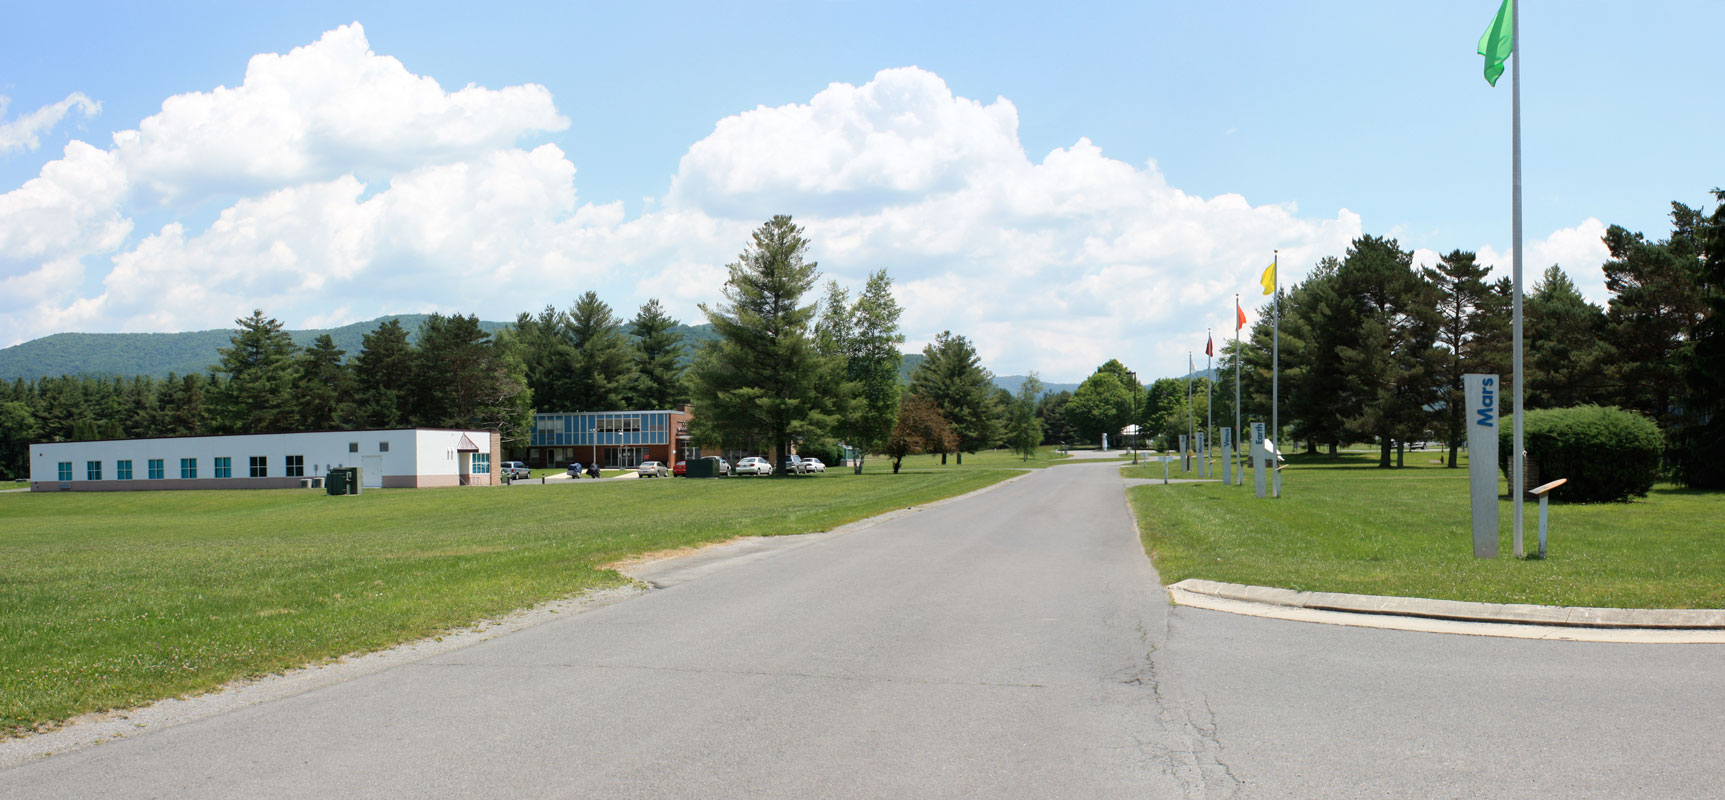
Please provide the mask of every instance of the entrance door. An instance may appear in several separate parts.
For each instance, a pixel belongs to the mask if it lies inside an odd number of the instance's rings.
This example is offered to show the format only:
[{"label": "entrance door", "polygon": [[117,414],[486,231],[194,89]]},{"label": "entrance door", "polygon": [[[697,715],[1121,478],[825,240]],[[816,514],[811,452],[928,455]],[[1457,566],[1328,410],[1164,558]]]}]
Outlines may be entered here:
[{"label": "entrance door", "polygon": [[382,488],[383,459],[381,455],[368,455],[362,457],[361,474],[362,488]]}]

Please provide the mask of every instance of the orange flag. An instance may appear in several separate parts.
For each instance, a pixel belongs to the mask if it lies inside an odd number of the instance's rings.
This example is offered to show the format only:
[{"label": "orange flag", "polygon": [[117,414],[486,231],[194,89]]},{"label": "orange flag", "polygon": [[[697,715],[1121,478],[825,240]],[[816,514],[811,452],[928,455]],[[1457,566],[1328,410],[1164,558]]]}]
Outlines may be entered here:
[{"label": "orange flag", "polygon": [[1246,324],[1247,320],[1238,300],[1236,302],[1237,320],[1236,331],[1240,330]]},{"label": "orange flag", "polygon": [[1213,337],[1207,337],[1207,342],[1205,351],[1207,356],[1213,357]]}]

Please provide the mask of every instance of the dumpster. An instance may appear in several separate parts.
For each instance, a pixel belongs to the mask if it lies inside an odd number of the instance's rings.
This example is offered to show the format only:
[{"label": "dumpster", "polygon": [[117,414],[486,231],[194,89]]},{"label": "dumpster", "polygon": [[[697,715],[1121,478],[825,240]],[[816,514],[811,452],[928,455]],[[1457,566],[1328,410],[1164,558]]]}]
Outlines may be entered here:
[{"label": "dumpster", "polygon": [[717,459],[701,458],[685,461],[685,478],[711,478],[718,477],[717,464]]}]

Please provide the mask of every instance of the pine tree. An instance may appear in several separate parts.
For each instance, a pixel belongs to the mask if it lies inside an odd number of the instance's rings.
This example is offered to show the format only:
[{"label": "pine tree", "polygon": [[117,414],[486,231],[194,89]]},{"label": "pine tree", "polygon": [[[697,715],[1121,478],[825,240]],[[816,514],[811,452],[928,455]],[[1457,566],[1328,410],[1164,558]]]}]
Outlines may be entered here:
[{"label": "pine tree", "polygon": [[567,410],[594,411],[622,410],[629,404],[636,380],[629,344],[623,333],[621,324],[608,306],[591,290],[580,296],[567,314],[570,375],[569,391],[564,401],[571,405]]},{"label": "pine tree", "polygon": [[523,312],[516,318],[515,337],[520,344],[526,379],[536,410],[543,412],[571,411],[577,408],[570,395],[572,389],[574,352],[567,315],[548,304],[537,317]]},{"label": "pine tree", "polygon": [[643,304],[630,324],[630,332],[634,340],[633,354],[634,370],[631,405],[638,409],[669,409],[686,400],[683,372],[684,344],[675,330],[679,322],[667,314],[656,297]]},{"label": "pine tree", "polygon": [[[949,422],[956,437],[954,447],[958,463],[962,464],[962,455],[995,446],[1001,439],[1001,410],[994,399],[993,375],[982,366],[973,345],[964,337],[943,330],[923,351],[924,359],[912,373],[909,392],[929,399],[936,403]],[[942,451],[942,464],[948,452]]]},{"label": "pine tree", "polygon": [[1044,388],[1035,371],[1031,371],[1024,381],[1012,403],[1007,439],[1014,452],[1027,461],[1034,455],[1043,437],[1041,425],[1036,413]]},{"label": "pine tree", "polygon": [[1435,288],[1439,316],[1438,341],[1447,352],[1438,367],[1444,388],[1442,416],[1448,444],[1448,468],[1456,468],[1459,448],[1464,438],[1466,427],[1463,376],[1468,373],[1484,371],[1478,347],[1490,341],[1481,338],[1487,317],[1495,302],[1491,286],[1485,281],[1490,269],[1478,263],[1474,253],[1455,250],[1441,258],[1438,267],[1423,267],[1424,278]]},{"label": "pine tree", "polygon": [[695,434],[700,441],[736,444],[758,437],[770,443],[776,464],[789,455],[792,443],[824,437],[836,421],[821,381],[827,365],[815,348],[810,332],[816,306],[803,304],[802,297],[816,284],[817,264],[805,259],[809,242],[788,215],[774,217],[754,231],[749,247],[730,266],[722,304],[702,309],[719,338],[704,345],[691,371],[691,390],[696,403]]},{"label": "pine tree", "polygon": [[295,430],[298,421],[297,406],[294,396],[297,367],[294,358],[296,348],[280,322],[273,318],[266,318],[261,310],[254,310],[252,316],[236,319],[239,329],[231,339],[232,347],[220,349],[220,361],[215,370],[226,378],[211,398],[218,430],[228,433],[262,433]]},{"label": "pine tree", "polygon": [[834,285],[828,301],[820,338],[824,342],[830,341],[847,388],[845,394],[848,401],[839,430],[840,435],[860,453],[854,468],[859,475],[863,468],[862,453],[881,452],[894,427],[900,403],[899,369],[903,356],[898,347],[905,341],[898,324],[902,311],[891,293],[891,279],[883,269],[871,274],[854,304]]},{"label": "pine tree", "polygon": [[1693,423],[1680,432],[1675,469],[1677,479],[1690,487],[1705,489],[1725,489],[1725,462],[1718,455],[1725,450],[1725,190],[1716,189],[1714,195],[1719,204],[1711,215],[1698,225],[1692,235],[1699,243],[1700,266],[1697,271],[1697,283],[1705,318],[1696,326],[1692,349],[1681,371],[1689,404],[1694,416]]},{"label": "pine tree", "polygon": [[1544,272],[1542,279],[1524,301],[1524,367],[1527,383],[1523,399],[1528,408],[1560,408],[1592,403],[1611,403],[1607,374],[1614,368],[1612,349],[1605,339],[1606,318],[1603,310],[1585,299],[1559,266],[1553,265]]},{"label": "pine tree", "polygon": [[315,339],[311,347],[303,351],[299,357],[295,392],[299,401],[299,430],[330,430],[339,428],[338,415],[344,402],[349,402],[352,389],[352,373],[342,364],[345,351],[337,348],[330,334],[322,334]]},{"label": "pine tree", "polygon": [[[1402,251],[1394,240],[1367,235],[1355,240],[1335,276],[1339,297],[1357,321],[1351,342],[1336,348],[1349,380],[1341,396],[1350,412],[1346,423],[1350,431],[1377,437],[1380,447],[1380,467],[1390,468],[1392,442],[1424,437],[1429,417],[1424,409],[1438,398],[1436,369],[1441,353],[1435,345],[1439,326],[1432,286],[1413,268],[1411,252]],[[1397,448],[1397,467],[1405,450]]]},{"label": "pine tree", "polygon": [[397,319],[389,319],[364,336],[360,353],[351,361],[355,388],[352,403],[344,408],[345,428],[396,428],[409,424],[413,414],[410,404],[412,395],[416,355],[405,330]]}]

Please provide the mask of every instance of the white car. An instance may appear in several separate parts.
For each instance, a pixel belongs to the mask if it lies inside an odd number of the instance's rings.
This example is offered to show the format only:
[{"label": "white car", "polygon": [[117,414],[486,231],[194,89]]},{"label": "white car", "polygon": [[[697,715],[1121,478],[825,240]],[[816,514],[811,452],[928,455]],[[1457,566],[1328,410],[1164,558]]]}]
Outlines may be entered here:
[{"label": "white car", "polygon": [[639,464],[637,468],[637,473],[639,478],[658,477],[669,477],[671,473],[669,469],[661,462],[655,461],[644,461]]},{"label": "white car", "polygon": [[771,476],[773,469],[771,463],[760,457],[747,457],[740,460],[735,467],[735,474],[739,476],[744,475]]},{"label": "white car", "polygon": [[804,473],[825,473],[826,467],[822,461],[817,458],[810,457],[806,457],[801,460],[801,468]]}]

